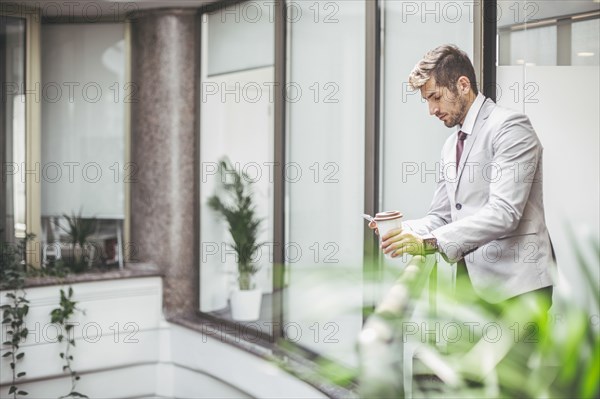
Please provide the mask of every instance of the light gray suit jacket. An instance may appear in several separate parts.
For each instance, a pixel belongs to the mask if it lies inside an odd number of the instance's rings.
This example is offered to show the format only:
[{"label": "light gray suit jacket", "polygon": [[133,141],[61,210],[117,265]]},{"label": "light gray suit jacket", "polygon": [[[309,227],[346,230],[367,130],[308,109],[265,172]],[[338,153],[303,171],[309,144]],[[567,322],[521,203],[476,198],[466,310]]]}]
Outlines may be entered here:
[{"label": "light gray suit jacket", "polygon": [[479,296],[488,302],[496,303],[517,295],[552,285],[556,265],[551,243],[545,220],[542,187],[542,146],[527,116],[499,106],[488,98],[481,107],[472,132],[465,141],[463,152],[457,172],[455,158],[456,134],[450,136],[443,147],[440,179],[429,212],[424,218],[405,222],[408,227],[421,235],[432,233],[437,239],[441,252],[451,264],[464,258],[474,290]]}]

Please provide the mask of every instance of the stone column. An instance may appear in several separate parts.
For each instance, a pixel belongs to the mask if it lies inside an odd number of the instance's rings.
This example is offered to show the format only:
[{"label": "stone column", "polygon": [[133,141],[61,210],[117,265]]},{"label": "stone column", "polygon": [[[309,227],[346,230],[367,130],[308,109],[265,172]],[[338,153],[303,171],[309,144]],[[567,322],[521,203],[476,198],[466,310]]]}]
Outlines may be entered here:
[{"label": "stone column", "polygon": [[134,181],[131,185],[131,241],[136,250],[136,257],[139,261],[157,263],[164,274],[164,310],[167,318],[195,312],[198,308],[198,261],[197,257],[198,239],[196,230],[198,214],[197,197],[198,193],[196,156],[198,119],[196,94],[199,45],[196,22],[195,10],[162,9],[138,14],[131,22],[131,77],[137,91],[131,105],[131,158],[135,168]]}]

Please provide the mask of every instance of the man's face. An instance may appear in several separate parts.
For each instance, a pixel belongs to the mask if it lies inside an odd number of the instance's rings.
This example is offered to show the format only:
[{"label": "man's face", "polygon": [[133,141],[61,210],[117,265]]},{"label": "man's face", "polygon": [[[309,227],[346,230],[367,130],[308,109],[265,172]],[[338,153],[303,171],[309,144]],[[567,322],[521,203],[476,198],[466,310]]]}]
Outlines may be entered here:
[{"label": "man's face", "polygon": [[427,101],[430,115],[434,115],[444,123],[446,127],[453,127],[464,122],[468,109],[468,91],[461,90],[457,82],[455,94],[449,88],[438,86],[434,77],[431,77],[424,86],[420,88],[422,97]]}]

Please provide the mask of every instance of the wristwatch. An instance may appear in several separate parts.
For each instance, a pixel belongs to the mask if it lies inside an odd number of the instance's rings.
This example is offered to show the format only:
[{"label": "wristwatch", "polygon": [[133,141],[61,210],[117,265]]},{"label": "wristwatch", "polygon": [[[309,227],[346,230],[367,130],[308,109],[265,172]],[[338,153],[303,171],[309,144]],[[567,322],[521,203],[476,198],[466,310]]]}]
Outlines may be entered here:
[{"label": "wristwatch", "polygon": [[424,251],[425,255],[433,254],[439,250],[438,243],[437,239],[431,234],[430,234],[423,237],[423,243]]}]

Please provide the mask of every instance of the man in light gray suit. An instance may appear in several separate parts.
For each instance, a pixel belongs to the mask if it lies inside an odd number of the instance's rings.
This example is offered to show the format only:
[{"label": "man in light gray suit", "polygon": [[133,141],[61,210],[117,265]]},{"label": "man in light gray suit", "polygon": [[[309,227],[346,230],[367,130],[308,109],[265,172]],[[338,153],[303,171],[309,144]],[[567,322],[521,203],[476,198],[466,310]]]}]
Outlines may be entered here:
[{"label": "man in light gray suit", "polygon": [[430,209],[424,218],[403,222],[404,230],[392,230],[382,238],[382,250],[396,257],[406,253],[414,255],[440,252],[450,263],[457,263],[457,275],[470,281],[475,294],[489,303],[499,303],[534,291],[547,297],[550,307],[555,262],[550,239],[545,220],[542,190],[542,146],[527,116],[499,106],[478,92],[474,69],[466,53],[452,45],[443,45],[427,53],[410,74],[409,83],[427,101],[430,114],[438,118],[449,128],[457,127],[457,132],[447,139],[441,153],[441,175]]}]

